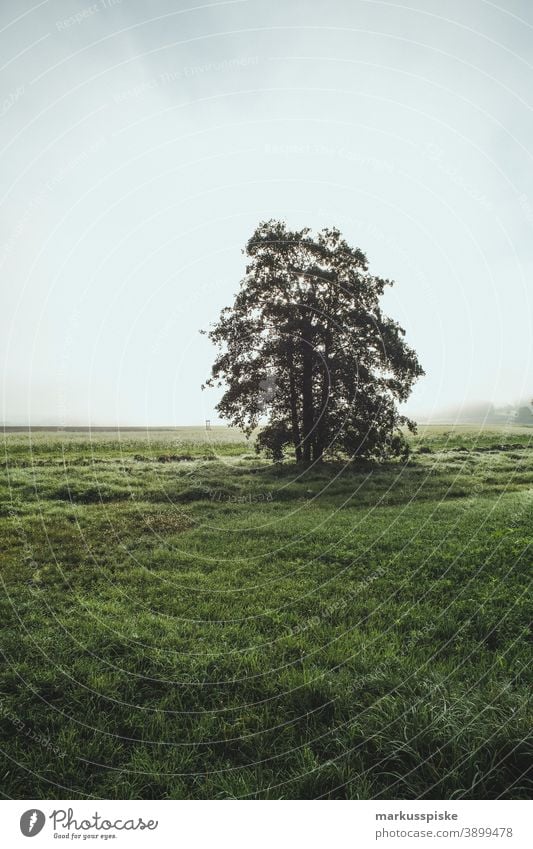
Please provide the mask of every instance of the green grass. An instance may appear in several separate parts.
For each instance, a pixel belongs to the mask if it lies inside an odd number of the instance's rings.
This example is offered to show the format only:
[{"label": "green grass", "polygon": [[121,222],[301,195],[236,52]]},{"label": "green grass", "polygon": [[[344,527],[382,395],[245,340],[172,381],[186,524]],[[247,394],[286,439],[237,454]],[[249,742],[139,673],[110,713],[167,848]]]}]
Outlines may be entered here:
[{"label": "green grass", "polygon": [[415,438],[409,463],[351,468],[329,463],[301,474],[290,463],[278,468],[254,457],[253,446],[230,429],[96,433],[40,432],[7,434],[0,483],[2,673],[0,679],[1,787],[4,795],[17,798],[523,798],[532,792],[526,776],[531,757],[528,669],[531,615],[528,603],[533,517],[533,431],[526,429],[426,428]]}]

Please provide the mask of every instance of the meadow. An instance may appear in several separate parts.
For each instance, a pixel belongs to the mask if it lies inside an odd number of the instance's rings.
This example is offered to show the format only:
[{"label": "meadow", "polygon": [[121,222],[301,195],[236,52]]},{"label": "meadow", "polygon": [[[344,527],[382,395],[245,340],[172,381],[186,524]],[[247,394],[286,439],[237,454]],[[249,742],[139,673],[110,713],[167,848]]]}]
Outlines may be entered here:
[{"label": "meadow", "polygon": [[104,432],[41,431],[5,433],[0,482],[1,581],[0,790],[6,798],[333,798],[392,799],[526,798],[531,795],[530,598],[533,528],[533,429],[427,426],[413,438],[410,459],[385,465],[328,463],[302,471],[290,462],[275,466],[255,455],[252,444],[229,428]]}]

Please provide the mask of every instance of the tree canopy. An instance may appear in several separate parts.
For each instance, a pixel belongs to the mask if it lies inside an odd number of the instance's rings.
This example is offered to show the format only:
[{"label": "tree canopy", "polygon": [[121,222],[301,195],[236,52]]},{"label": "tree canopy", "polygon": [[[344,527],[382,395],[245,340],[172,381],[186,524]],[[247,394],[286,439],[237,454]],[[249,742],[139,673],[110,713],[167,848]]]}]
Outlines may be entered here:
[{"label": "tree canopy", "polygon": [[290,445],[298,462],[320,461],[324,455],[347,454],[354,457],[381,458],[406,452],[403,428],[414,430],[414,423],[398,411],[397,404],[406,400],[416,379],[424,373],[413,349],[406,345],[404,328],[381,312],[380,297],[392,281],[369,274],[367,257],[360,249],[351,247],[336,228],[322,230],[314,236],[309,228],[291,232],[283,221],[272,220],[260,223],[245,247],[248,264],[233,305],[222,310],[218,321],[207,333],[219,350],[206,385],[227,387],[217,407],[220,415],[249,434],[261,424],[257,445],[279,460]]}]

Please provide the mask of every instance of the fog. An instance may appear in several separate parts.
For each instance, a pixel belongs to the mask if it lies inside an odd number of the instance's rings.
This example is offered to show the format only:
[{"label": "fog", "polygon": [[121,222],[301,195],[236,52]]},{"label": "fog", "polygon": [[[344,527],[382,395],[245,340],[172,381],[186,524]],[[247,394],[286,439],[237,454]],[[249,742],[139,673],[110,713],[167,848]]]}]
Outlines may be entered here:
[{"label": "fog", "polygon": [[397,281],[384,300],[386,311],[401,322],[426,371],[406,407],[412,415],[426,417],[479,400],[496,406],[532,398],[533,134],[533,7],[527,2],[411,0],[408,8],[376,0],[284,2],[255,0],[189,5],[160,1],[24,2],[1,6],[2,92],[0,100],[2,181],[0,209],[2,420],[9,424],[182,425],[216,420],[217,393],[200,391],[214,355],[209,340],[200,334],[232,300],[244,271],[243,246],[259,220],[282,217],[293,227],[339,226],[347,240],[367,252],[372,272]]}]

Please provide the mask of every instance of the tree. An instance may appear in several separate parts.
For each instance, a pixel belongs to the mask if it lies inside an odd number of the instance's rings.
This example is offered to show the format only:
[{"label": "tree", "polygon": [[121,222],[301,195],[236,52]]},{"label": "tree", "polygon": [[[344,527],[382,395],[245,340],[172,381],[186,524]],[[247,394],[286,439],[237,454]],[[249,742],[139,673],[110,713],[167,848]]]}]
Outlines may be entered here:
[{"label": "tree", "polygon": [[518,424],[533,425],[533,413],[531,407],[533,404],[533,400],[530,406],[520,406],[516,411],[515,422]]},{"label": "tree", "polygon": [[271,220],[260,224],[246,245],[247,267],[233,306],[225,308],[207,336],[220,348],[205,386],[227,386],[217,408],[221,415],[249,435],[266,418],[257,440],[257,449],[265,449],[275,458],[280,460],[286,447],[292,444],[297,462],[320,461],[325,454],[343,453],[351,456],[381,458],[406,452],[402,428],[415,429],[414,423],[398,412],[396,404],[406,400],[416,379],[424,373],[414,351],[404,342],[404,329],[382,313],[379,301],[384,291],[392,282],[369,274],[367,258],[361,250],[349,246],[337,229],[325,229],[313,236],[309,228],[290,232],[284,222]]}]

